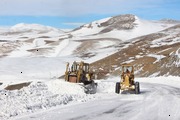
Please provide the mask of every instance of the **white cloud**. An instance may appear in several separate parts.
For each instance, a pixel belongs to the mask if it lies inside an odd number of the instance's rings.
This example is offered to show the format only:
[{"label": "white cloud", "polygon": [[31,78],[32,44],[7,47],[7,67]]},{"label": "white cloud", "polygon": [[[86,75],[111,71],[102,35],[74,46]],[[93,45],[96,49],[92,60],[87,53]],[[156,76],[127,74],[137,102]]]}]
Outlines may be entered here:
[{"label": "white cloud", "polygon": [[58,12],[61,11],[61,7],[60,7],[62,3],[62,0],[0,0],[0,15],[36,15],[34,16],[39,15],[57,15],[62,12]]},{"label": "white cloud", "polygon": [[160,3],[164,1],[162,0],[0,0],[0,15],[35,15],[39,15],[50,16],[48,15],[57,16],[70,16],[75,15],[94,14],[114,14],[119,13],[123,11],[126,11],[138,8],[143,7],[153,6],[160,2]]}]

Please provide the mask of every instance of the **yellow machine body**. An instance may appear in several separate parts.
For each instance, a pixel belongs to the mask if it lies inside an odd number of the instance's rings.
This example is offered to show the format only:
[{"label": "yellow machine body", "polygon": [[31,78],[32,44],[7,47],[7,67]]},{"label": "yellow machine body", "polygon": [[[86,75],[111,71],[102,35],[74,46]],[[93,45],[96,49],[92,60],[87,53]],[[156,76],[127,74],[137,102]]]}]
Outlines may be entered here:
[{"label": "yellow machine body", "polygon": [[130,91],[135,91],[136,94],[139,94],[139,82],[135,82],[134,79],[134,69],[133,65],[129,64],[122,64],[121,67],[122,65],[121,70],[121,78],[120,82],[117,82],[116,85],[116,89],[115,87],[116,93],[119,93],[121,91],[127,91],[125,90]]},{"label": "yellow machine body", "polygon": [[85,79],[89,81],[90,80],[91,80],[92,73],[90,72],[89,67],[90,64],[88,63],[82,62],[84,61],[78,62],[74,61],[72,65],[71,66],[70,68],[69,63],[67,63],[66,67],[65,76],[65,80],[69,82],[78,83],[82,82],[81,80]]}]

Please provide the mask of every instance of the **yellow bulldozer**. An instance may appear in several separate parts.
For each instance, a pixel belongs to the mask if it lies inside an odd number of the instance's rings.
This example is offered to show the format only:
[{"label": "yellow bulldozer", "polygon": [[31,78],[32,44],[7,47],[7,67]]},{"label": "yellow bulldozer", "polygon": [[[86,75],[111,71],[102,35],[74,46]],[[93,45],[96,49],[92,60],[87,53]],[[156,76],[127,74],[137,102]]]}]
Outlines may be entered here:
[{"label": "yellow bulldozer", "polygon": [[78,62],[74,61],[72,65],[70,67],[70,65],[68,62],[66,66],[65,77],[65,81],[71,82],[74,83],[83,83],[83,85],[85,89],[84,88],[85,92],[86,93],[91,94],[95,94],[96,92],[97,87],[97,83],[93,82],[95,81],[93,80],[92,79],[93,72],[90,71],[90,64],[88,63],[82,62],[84,61]]},{"label": "yellow bulldozer", "polygon": [[140,86],[139,82],[135,82],[134,79],[134,69],[133,65],[129,64],[122,64],[121,67],[121,81],[116,83],[115,92],[119,94],[120,93],[127,92],[131,93],[132,92],[136,94],[140,94]]}]

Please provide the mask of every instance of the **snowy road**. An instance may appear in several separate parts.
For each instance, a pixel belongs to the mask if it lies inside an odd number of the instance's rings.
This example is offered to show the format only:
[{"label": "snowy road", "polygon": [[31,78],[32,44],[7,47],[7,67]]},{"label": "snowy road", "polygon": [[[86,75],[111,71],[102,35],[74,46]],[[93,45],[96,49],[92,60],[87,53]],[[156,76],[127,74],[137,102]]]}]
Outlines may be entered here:
[{"label": "snowy road", "polygon": [[180,88],[175,87],[156,83],[142,83],[141,81],[141,93],[140,95],[128,94],[116,95],[118,94],[111,93],[98,93],[97,96],[101,96],[101,98],[91,101],[85,103],[81,103],[70,105],[65,106],[38,113],[33,114],[16,118],[18,120],[73,120],[126,120],[180,120]]}]

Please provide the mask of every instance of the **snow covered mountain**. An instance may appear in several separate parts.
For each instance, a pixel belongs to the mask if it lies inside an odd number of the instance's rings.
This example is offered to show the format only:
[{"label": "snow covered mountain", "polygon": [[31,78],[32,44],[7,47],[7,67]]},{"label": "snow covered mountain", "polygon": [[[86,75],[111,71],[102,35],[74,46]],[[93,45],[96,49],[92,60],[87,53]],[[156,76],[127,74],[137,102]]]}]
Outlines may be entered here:
[{"label": "snow covered mountain", "polygon": [[71,33],[75,36],[80,38],[78,39],[101,38],[115,38],[123,41],[134,38],[140,36],[148,34],[157,32],[164,29],[174,25],[176,22],[173,23],[169,22],[170,23],[166,22],[166,23],[159,21],[153,21],[143,20],[134,15],[128,14],[124,14],[126,15],[121,15],[103,19],[98,21],[95,21],[89,24],[86,24],[82,26],[79,28],[76,29]]},{"label": "snow covered mountain", "polygon": [[[65,31],[64,33],[63,31],[52,27],[40,25],[38,24],[27,24],[21,23],[7,29],[1,30],[0,35],[0,43],[2,47],[0,49],[0,56],[19,57],[28,56],[32,56],[33,58],[33,51],[36,51],[38,48],[39,50],[44,49],[41,51],[45,52],[45,50],[51,50],[53,47],[53,45],[48,46],[48,44],[52,43],[53,42],[57,42],[57,44],[58,44],[60,37],[58,36],[62,36],[65,35]],[[48,52],[47,55],[48,57]],[[48,49],[49,48],[51,49]],[[14,53],[11,53],[12,52]]]},{"label": "snow covered mountain", "polygon": [[102,56],[104,50],[109,54],[113,54],[115,50],[113,46],[127,40],[144,35],[156,32],[167,28],[171,26],[175,25],[175,23],[167,23],[155,21],[151,21],[143,20],[139,19],[138,17],[133,15],[127,14],[128,15],[123,15],[107,18],[101,20],[95,21],[89,24],[86,24],[70,32],[64,32],[58,29],[46,26],[35,24],[23,24],[25,23],[18,24],[5,31],[0,32],[0,43],[2,47],[0,51],[0,56],[19,57],[27,56],[32,57],[41,56],[46,57],[69,56],[74,55],[85,59],[93,58],[89,62],[97,60]]},{"label": "snow covered mountain", "polygon": [[[177,48],[179,47],[179,39],[178,32],[176,29],[177,25],[175,28],[171,27],[179,23],[177,22],[173,22],[151,21],[143,20],[134,15],[126,14],[128,15],[121,15],[107,18],[100,20],[95,21],[91,23],[83,25],[81,27],[69,32],[64,32],[58,29],[46,26],[35,24],[25,24],[23,23],[15,25],[10,28],[0,29],[0,57],[3,58],[0,63],[3,67],[3,71],[0,74],[6,78],[11,79],[17,79],[16,73],[20,71],[27,71],[29,79],[40,78],[44,79],[61,76],[64,72],[64,67],[66,62],[71,62],[75,60],[77,61],[84,60],[91,63],[96,62],[101,59],[106,60],[99,68],[107,69],[108,66],[111,70],[111,63],[115,66],[123,62],[131,60],[131,62],[139,56],[139,60],[146,56],[150,57],[147,59],[161,59],[155,53],[146,51],[150,48],[155,49],[157,48],[152,46],[148,48],[146,48],[150,42],[155,45],[161,43],[161,41],[158,42],[150,40],[157,40],[161,35],[164,36],[168,35],[170,37],[167,39],[173,39],[173,41],[165,42],[167,47],[176,46],[173,52],[179,55]],[[158,74],[156,70],[151,70],[147,73],[148,69],[141,71],[140,76],[149,76],[154,74],[158,75],[162,75],[167,74],[178,75],[177,69],[175,74],[173,69],[170,73],[166,72],[162,74]],[[124,56],[124,54],[129,54],[124,50],[132,50],[136,51],[130,56]],[[109,59],[108,55],[109,56],[115,54],[119,59]],[[8,66],[14,66],[10,71]],[[136,42],[140,45],[133,46]],[[160,48],[155,52],[160,52]],[[43,66],[47,66],[45,70]],[[114,65],[114,60],[117,62]],[[21,65],[22,62],[26,65]],[[33,75],[35,70],[36,75]],[[178,68],[176,67],[171,68],[176,69]],[[43,77],[41,76],[46,73]],[[167,30],[163,32],[166,28]],[[142,49],[145,49],[143,52]],[[154,61],[152,62],[159,63]],[[170,29],[168,32],[168,28]],[[138,49],[135,47],[139,47]],[[118,52],[120,56],[117,54]],[[175,35],[171,34],[174,33]],[[63,67],[56,67],[61,66]]]},{"label": "snow covered mountain", "polygon": [[61,31],[57,29],[52,27],[40,25],[38,24],[29,24],[22,23],[18,24],[14,26],[13,25],[10,29],[11,32],[25,32],[36,31],[39,32],[37,31],[42,32],[44,31],[44,33],[55,31],[59,32]]}]

